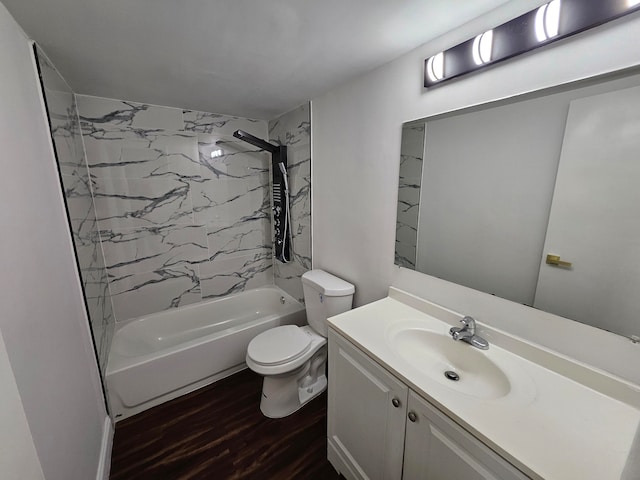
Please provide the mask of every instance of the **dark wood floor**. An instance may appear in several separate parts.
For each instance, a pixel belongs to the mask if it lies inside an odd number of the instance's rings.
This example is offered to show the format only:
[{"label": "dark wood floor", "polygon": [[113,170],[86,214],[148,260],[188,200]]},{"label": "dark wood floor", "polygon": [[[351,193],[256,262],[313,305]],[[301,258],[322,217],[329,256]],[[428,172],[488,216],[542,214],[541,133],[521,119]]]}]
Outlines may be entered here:
[{"label": "dark wood floor", "polygon": [[284,480],[291,479],[341,479],[326,459],[326,392],[289,417],[277,420],[264,417],[259,409],[262,378],[248,369],[219,382],[119,422],[116,427],[111,466],[111,480],[153,479],[160,480],[213,479],[217,480],[236,479]]}]

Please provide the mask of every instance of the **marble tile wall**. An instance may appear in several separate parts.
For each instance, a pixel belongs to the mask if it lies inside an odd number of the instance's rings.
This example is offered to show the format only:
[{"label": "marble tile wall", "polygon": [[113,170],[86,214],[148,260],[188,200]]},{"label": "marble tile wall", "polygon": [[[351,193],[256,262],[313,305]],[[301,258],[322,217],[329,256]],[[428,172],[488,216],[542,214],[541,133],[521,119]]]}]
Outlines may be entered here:
[{"label": "marble tile wall", "polygon": [[233,130],[241,129],[264,139],[267,135],[267,122],[229,116],[87,96],[77,96],[82,130],[92,182],[99,227],[110,284],[116,320],[120,321],[273,283],[270,220],[269,163],[268,155],[232,137]]},{"label": "marble tile wall", "polygon": [[91,327],[103,381],[115,324],[106,270],[100,242],[95,206],[91,194],[92,185],[87,166],[80,130],[75,99],[72,91],[42,51],[38,49],[38,61],[41,72],[44,93],[49,113],[51,131],[62,181],[62,188],[66,201],[71,230],[86,300]]},{"label": "marble tile wall", "polygon": [[401,154],[398,197],[395,254],[395,263],[400,266],[408,268],[415,269],[417,248],[420,192],[424,152],[425,123],[414,125],[405,125],[402,131]]},{"label": "marble tile wall", "polygon": [[287,146],[289,182],[293,239],[293,257],[291,262],[285,264],[274,260],[274,275],[276,284],[299,301],[303,302],[303,292],[300,278],[302,274],[312,268],[311,259],[311,141],[310,105],[307,103],[269,122],[269,138],[271,142]]}]

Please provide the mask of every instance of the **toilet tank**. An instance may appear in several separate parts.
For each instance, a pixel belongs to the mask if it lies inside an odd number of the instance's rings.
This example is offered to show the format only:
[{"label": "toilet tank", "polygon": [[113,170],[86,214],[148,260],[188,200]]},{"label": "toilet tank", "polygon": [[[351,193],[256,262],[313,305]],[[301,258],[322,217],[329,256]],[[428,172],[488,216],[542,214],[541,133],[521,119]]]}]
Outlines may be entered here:
[{"label": "toilet tank", "polygon": [[327,337],[328,333],[328,326],[327,319],[332,316],[348,311],[352,308],[353,298],[355,286],[337,277],[322,270],[311,270],[302,275],[302,279],[306,311],[308,323],[312,329],[322,336]]}]

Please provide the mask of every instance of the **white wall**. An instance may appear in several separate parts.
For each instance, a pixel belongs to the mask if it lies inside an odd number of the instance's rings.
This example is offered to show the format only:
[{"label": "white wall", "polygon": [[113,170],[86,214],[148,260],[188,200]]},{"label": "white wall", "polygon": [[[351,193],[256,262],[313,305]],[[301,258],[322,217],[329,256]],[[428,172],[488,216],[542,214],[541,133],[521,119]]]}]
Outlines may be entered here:
[{"label": "white wall", "polygon": [[2,391],[0,398],[0,443],[0,471],[3,478],[12,479],[23,479],[35,480],[44,478],[27,421],[16,383],[6,350],[5,343],[0,333],[0,383]]},{"label": "white wall", "polygon": [[[15,477],[1,477],[31,479],[40,468],[46,480],[92,479],[97,473],[106,414],[77,272],[53,155],[28,41],[23,31],[0,3],[0,63],[2,74],[0,86],[0,146],[2,150],[3,170],[0,180],[0,223],[2,227],[0,293],[0,303],[3,307],[0,317],[0,330],[40,464],[29,451],[32,447],[27,440],[16,454],[30,459]],[[4,402],[5,388],[12,389],[4,374],[2,413],[15,406]]]},{"label": "white wall", "polygon": [[637,47],[637,37],[640,30],[640,15],[636,13],[494,67],[427,91],[422,86],[424,59],[544,3],[539,1],[516,0],[439,38],[378,69],[313,99],[312,119],[313,195],[314,268],[323,268],[356,284],[356,306],[384,297],[392,280],[401,127],[403,122],[563,83],[640,64],[640,51]]}]

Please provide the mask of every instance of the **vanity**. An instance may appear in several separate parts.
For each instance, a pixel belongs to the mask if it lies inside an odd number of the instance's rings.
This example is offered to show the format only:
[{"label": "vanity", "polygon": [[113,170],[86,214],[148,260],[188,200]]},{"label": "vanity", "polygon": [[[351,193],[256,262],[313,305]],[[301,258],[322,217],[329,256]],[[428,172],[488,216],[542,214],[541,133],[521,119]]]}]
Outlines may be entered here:
[{"label": "vanity", "polygon": [[388,297],[329,319],[328,459],[346,479],[464,480],[487,479],[629,480],[638,478],[637,437],[640,421],[640,389],[637,385],[486,324],[477,323],[478,334],[488,341],[489,349],[483,350],[452,338],[450,327],[460,327],[463,315],[391,286]]}]

